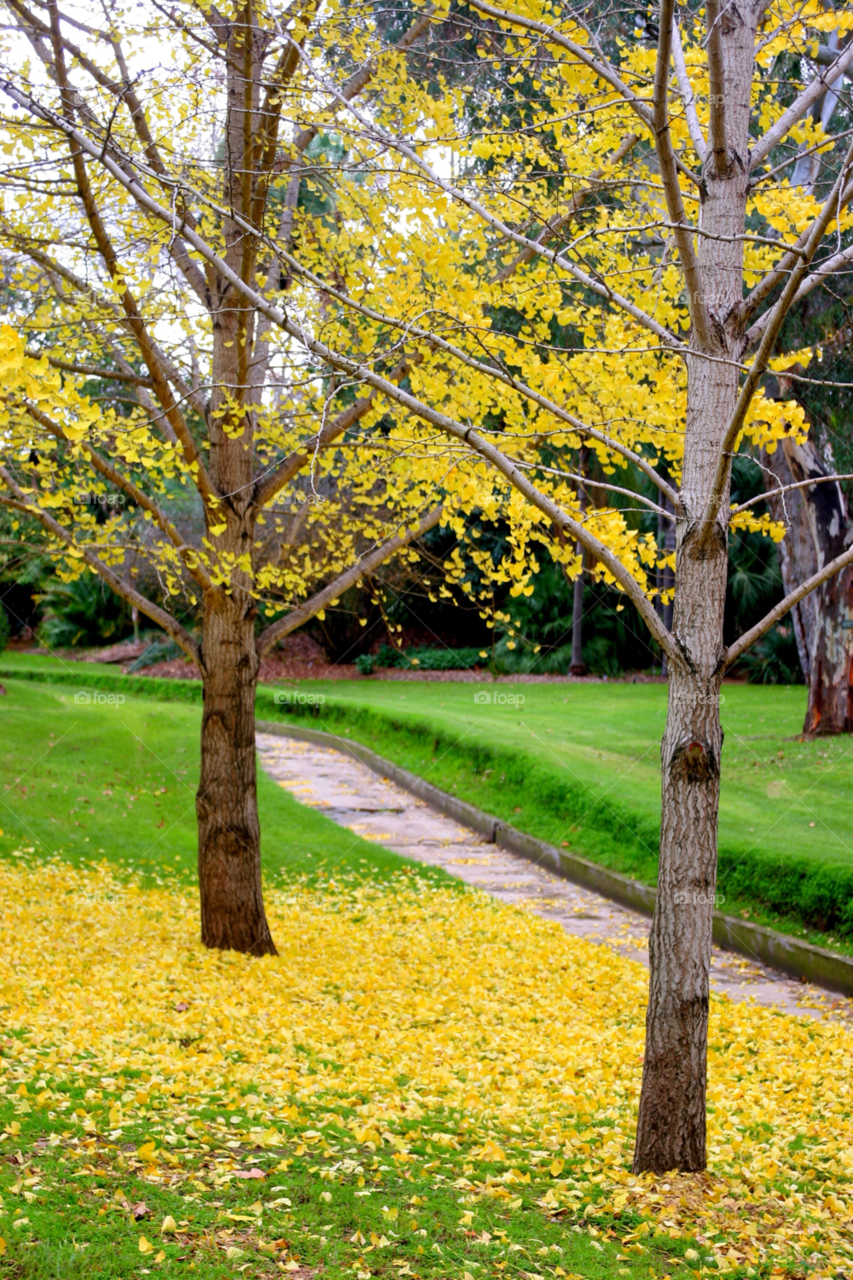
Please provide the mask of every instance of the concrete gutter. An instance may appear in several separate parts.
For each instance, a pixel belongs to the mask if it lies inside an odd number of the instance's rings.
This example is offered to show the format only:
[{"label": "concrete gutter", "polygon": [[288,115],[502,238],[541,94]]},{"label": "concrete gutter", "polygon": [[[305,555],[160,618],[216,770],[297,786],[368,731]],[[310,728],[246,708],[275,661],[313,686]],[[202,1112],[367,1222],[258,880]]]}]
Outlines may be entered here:
[{"label": "concrete gutter", "polygon": [[[546,867],[562,877],[647,916],[654,914],[656,889],[524,833],[505,822],[445,792],[351,739],[299,725],[257,720],[257,728],[262,732],[308,742],[348,754],[382,777],[390,779],[438,811],[479,833],[489,842]],[[755,924],[715,911],[713,918],[713,940],[719,947],[761,962],[788,975],[846,995],[853,995],[853,959]]]}]

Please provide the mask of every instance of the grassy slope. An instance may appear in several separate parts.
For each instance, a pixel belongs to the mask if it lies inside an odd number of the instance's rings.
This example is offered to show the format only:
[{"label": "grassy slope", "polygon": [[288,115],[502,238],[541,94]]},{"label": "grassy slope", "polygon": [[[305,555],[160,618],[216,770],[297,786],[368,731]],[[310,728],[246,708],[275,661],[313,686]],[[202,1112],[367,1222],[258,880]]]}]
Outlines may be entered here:
[{"label": "grassy slope", "polygon": [[[657,684],[478,686],[483,692],[524,695],[523,706],[476,703],[477,686],[363,681],[310,685],[328,699],[313,724],[353,735],[442,786],[525,829],[605,864],[650,881],[655,877],[660,778],[659,745],[666,709],[666,688]],[[722,717],[725,734],[720,831],[721,888],[729,897],[729,909],[752,909],[754,916],[790,927],[850,937],[853,927],[849,906],[853,880],[853,825],[850,818],[853,764],[849,739],[799,743],[804,693],[800,688],[725,685]]]},{"label": "grassy slope", "polygon": [[[476,703],[477,685],[361,681],[309,684],[314,694],[325,694],[327,701],[314,723],[355,736],[443,786],[535,834],[651,883],[655,880],[659,798],[659,746],[667,695],[663,685],[523,685],[514,688],[524,705]],[[802,689],[725,685],[719,885],[727,909],[844,950],[853,950],[853,851],[848,814],[853,768],[848,740],[798,742],[804,695]],[[84,667],[48,657],[6,654],[0,669],[62,681],[71,689],[85,683],[198,705],[198,682],[125,678],[111,668],[89,663]],[[282,716],[268,687],[259,689],[259,716]],[[514,686],[483,684],[480,693],[511,695]],[[304,706],[291,709],[302,715],[318,710]]]},{"label": "grassy slope", "polygon": [[[198,750],[200,707],[128,697],[123,704],[74,704],[74,689],[6,679],[6,696],[0,700],[0,854],[28,848],[42,854],[57,853],[74,864],[105,859],[154,882],[169,874],[194,876],[196,860],[195,792],[199,773]],[[314,875],[335,867],[337,874],[386,875],[406,864],[398,855],[363,840],[296,802],[261,771],[258,778],[264,874]]]}]

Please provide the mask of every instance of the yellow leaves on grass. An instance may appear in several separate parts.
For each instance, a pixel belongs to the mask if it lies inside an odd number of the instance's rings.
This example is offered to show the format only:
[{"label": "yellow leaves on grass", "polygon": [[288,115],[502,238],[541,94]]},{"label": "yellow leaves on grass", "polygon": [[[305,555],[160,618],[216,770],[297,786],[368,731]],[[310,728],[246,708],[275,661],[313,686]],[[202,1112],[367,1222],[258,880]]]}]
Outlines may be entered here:
[{"label": "yellow leaves on grass", "polygon": [[[9,1045],[2,1067],[15,1087],[41,1080],[144,1073],[147,1087],[123,1092],[121,1125],[139,1123],[152,1095],[179,1100],[226,1089],[251,1090],[258,1118],[233,1136],[266,1147],[313,1107],[353,1106],[353,1139],[404,1157],[408,1143],[393,1131],[402,1113],[426,1126],[432,1113],[431,1149],[457,1148],[464,1135],[447,1132],[459,1112],[483,1134],[474,1161],[505,1167],[499,1174],[473,1172],[466,1193],[511,1199],[535,1163],[547,1182],[539,1202],[546,1213],[564,1209],[644,1219],[635,1240],[656,1221],[677,1234],[713,1231],[725,1234],[725,1250],[709,1244],[726,1270],[732,1248],[749,1263],[817,1252],[827,1258],[849,1238],[853,1160],[853,1037],[845,1028],[713,998],[709,1044],[709,1177],[635,1178],[629,1172],[643,1049],[646,972],[603,946],[567,937],[558,926],[474,893],[439,890],[406,880],[407,887],[314,893],[299,888],[268,893],[272,926],[281,954],[260,959],[207,951],[197,941],[196,900],[190,892],[124,889],[112,902],[110,875],[49,864],[38,868],[0,867],[0,995]],[[61,1124],[91,1131],[113,1124],[106,1098],[103,1112],[63,1113]],[[148,1139],[137,1150],[146,1165],[170,1159],[167,1131],[162,1149]],[[300,1133],[303,1152],[322,1136],[309,1126]],[[142,1235],[140,1253],[155,1249]],[[175,1229],[167,1217],[159,1234]]]}]

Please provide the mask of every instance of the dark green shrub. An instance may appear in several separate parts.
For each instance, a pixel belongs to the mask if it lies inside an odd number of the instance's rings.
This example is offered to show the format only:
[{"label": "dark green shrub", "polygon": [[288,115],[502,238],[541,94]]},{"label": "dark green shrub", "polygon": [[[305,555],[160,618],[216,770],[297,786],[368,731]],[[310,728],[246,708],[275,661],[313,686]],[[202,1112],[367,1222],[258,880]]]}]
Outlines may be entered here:
[{"label": "dark green shrub", "polygon": [[43,610],[43,617],[37,633],[42,643],[49,648],[95,645],[119,641],[133,631],[129,606],[102,583],[96,575],[87,573],[78,579],[67,583],[54,579],[45,591],[36,597]]}]

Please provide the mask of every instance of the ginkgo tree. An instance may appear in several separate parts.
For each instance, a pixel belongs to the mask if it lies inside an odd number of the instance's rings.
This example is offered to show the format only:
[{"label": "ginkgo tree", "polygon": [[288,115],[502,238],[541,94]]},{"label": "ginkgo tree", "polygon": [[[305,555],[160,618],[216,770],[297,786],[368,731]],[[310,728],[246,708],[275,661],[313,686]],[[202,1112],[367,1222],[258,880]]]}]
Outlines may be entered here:
[{"label": "ginkgo tree", "polygon": [[[814,3],[684,7],[667,0],[641,30],[620,11],[533,0],[506,8],[475,0],[451,24],[472,49],[466,60],[441,56],[446,4],[418,13],[393,44],[379,16],[344,5],[281,11],[272,5],[105,6],[103,23],[45,4],[6,0],[15,66],[0,82],[10,104],[2,233],[15,320],[28,345],[9,360],[3,501],[40,519],[69,565],[82,558],[198,657],[205,685],[200,833],[203,936],[210,944],[269,949],[259,894],[251,717],[258,653],[366,569],[359,538],[371,537],[381,558],[430,521],[448,519],[461,535],[463,511],[508,523],[507,552],[496,565],[486,549],[469,551],[485,579],[506,581],[515,595],[535,589],[538,546],[577,575],[579,546],[635,606],[669,665],[669,707],[663,750],[660,865],[635,1169],[703,1169],[709,973],[721,752],[719,686],[726,669],[793,604],[853,559],[848,550],[814,574],[732,647],[722,644],[729,529],[744,526],[780,539],[785,527],[728,501],[732,454],[804,436],[798,406],[767,394],[767,371],[819,367],[819,352],[774,353],[788,309],[853,262],[847,206],[853,190],[849,138],[816,131],[809,109],[853,65],[849,18]],[[150,548],[167,588],[191,578],[203,613],[199,647],[171,614],[124,588],[114,568],[126,545],[73,510],[73,486],[94,473],[129,496],[162,535]],[[293,541],[276,525],[274,556],[256,528],[299,475],[335,499],[304,517],[315,538]],[[654,608],[657,538],[636,516],[637,504],[676,525],[675,614],[669,629]],[[190,547],[168,517],[168,494],[191,485],[204,509],[205,537]],[[818,147],[826,156],[823,188],[807,192],[786,180],[789,168]],[[133,387],[132,405],[101,407],[80,379],[94,374]],[[595,451],[608,504],[585,503],[580,449]],[[257,636],[256,614],[292,602],[292,608]],[[20,39],[28,39],[35,59],[20,73]],[[459,547],[445,569],[461,578]]]},{"label": "ginkgo tree", "polygon": [[[198,816],[202,941],[259,955],[274,949],[263,909],[255,780],[254,705],[260,659],[286,634],[332,605],[348,589],[441,522],[457,537],[444,559],[445,577],[471,592],[470,569],[488,584],[529,591],[531,510],[471,451],[414,417],[390,413],[383,386],[405,387],[420,363],[430,362],[440,383],[455,380],[442,349],[424,350],[372,318],[340,308],[340,286],[354,277],[369,291],[392,292],[403,243],[418,238],[418,218],[407,228],[407,193],[386,172],[384,146],[361,148],[340,108],[362,98],[374,119],[430,127],[448,110],[427,76],[409,74],[408,62],[430,30],[430,13],[410,15],[395,39],[344,6],[288,10],[250,5],[227,11],[193,1],[170,11],[113,5],[96,24],[89,12],[10,0],[2,190],[5,297],[2,504],[42,525],[48,553],[66,578],[92,571],[171,636],[200,667],[204,688]],[[467,516],[472,511],[510,531],[506,555],[462,549]],[[652,542],[605,511],[639,580],[657,555]],[[366,358],[382,377],[376,387],[333,367],[309,339],[319,333],[358,370]],[[464,270],[462,243],[430,269],[442,289],[456,290]],[[338,79],[333,92],[317,85],[305,49]],[[411,278],[394,307],[403,315],[419,287]]]},{"label": "ginkgo tree", "polygon": [[[455,481],[452,449],[424,449],[408,464],[411,441],[397,438],[376,393],[293,354],[292,345],[241,292],[243,286],[291,299],[310,327],[325,325],[342,347],[347,341],[322,295],[286,278],[263,236],[244,234],[244,223],[268,228],[313,268],[326,259],[328,240],[366,194],[358,176],[336,190],[324,175],[323,155],[336,149],[325,98],[312,103],[293,39],[304,41],[315,12],[221,15],[211,6],[191,4],[163,19],[155,7],[130,19],[118,5],[94,26],[91,11],[60,13],[56,5],[9,5],[7,103],[2,190],[6,326],[0,335],[3,410],[0,502],[43,528],[45,552],[66,580],[91,571],[171,636],[201,669],[204,690],[198,811],[202,941],[258,955],[274,950],[263,907],[255,778],[254,704],[259,662],[281,638],[337,601],[359,579],[374,572],[443,520],[464,536],[461,496],[471,477]],[[399,63],[428,25],[417,17],[390,48],[330,14],[319,38],[327,49],[361,62],[346,88],[349,97],[399,79]],[[188,248],[186,237],[138,199],[147,186],[210,250],[206,259]],[[295,136],[281,107],[288,93],[308,102],[309,116]],[[357,217],[358,234],[366,245],[382,208]],[[384,368],[388,377],[402,381],[410,364],[402,352]],[[144,184],[131,193],[123,183],[132,174]]]}]

